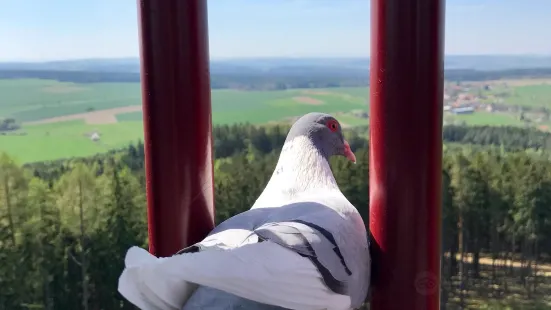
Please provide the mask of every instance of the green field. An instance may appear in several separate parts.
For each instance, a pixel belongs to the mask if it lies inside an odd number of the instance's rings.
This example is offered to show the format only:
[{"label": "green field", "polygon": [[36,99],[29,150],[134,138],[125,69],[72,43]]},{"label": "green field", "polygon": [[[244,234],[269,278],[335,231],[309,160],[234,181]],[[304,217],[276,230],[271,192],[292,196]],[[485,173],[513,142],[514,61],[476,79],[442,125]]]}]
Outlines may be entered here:
[{"label": "green field", "polygon": [[[0,80],[0,118],[12,117],[22,124],[22,128],[16,132],[0,134],[0,151],[6,152],[22,162],[49,160],[77,156],[86,156],[127,145],[143,137],[140,84],[136,83],[100,83],[80,84],[34,79]],[[285,121],[292,117],[314,111],[334,113],[344,126],[358,126],[368,124],[368,120],[354,116],[351,111],[368,111],[368,88],[358,88],[298,89],[279,91],[259,91],[213,90],[211,96],[214,124],[227,124],[245,122],[256,124]],[[551,108],[551,85],[545,84],[507,86],[497,84],[485,94],[507,93],[505,104]],[[492,125],[527,126],[513,113],[489,113],[479,111],[469,115],[445,115],[446,123],[463,123],[469,125]],[[95,132],[100,135],[99,141],[92,141],[91,136]],[[538,125],[551,126],[546,122]]]},{"label": "green field", "polygon": [[516,119],[513,115],[502,113],[477,112],[472,114],[454,115],[450,117],[458,121],[463,122],[467,125],[472,126],[488,125],[491,126],[517,126],[521,127],[525,124],[517,118]]},{"label": "green field", "polygon": [[137,121],[142,122],[143,118],[143,113],[141,112],[128,112],[130,113],[126,113],[118,114],[116,117],[119,123],[120,122]]},{"label": "green field", "polygon": [[[143,137],[142,114],[139,110],[142,101],[139,83],[103,83],[83,84],[65,83],[49,80],[27,80],[0,80],[0,118],[12,117],[23,124],[21,130],[0,135],[0,151],[6,152],[21,162],[39,161],[78,156],[86,156],[125,146]],[[337,88],[333,89],[270,91],[212,90],[213,124],[227,124],[239,122],[258,124],[281,121],[291,117],[314,111],[333,113],[367,109],[368,88]],[[339,117],[342,123],[351,126],[367,124],[367,120],[344,114]],[[104,111],[116,108],[134,110],[127,112],[114,112]],[[91,137],[92,133],[98,133],[100,137],[99,141],[92,141]],[[94,121],[90,121],[87,117],[96,114]]]},{"label": "green field", "polygon": [[[307,93],[303,90],[271,91],[254,91],[214,90],[211,95],[214,124],[227,124],[243,122],[258,124],[281,120],[287,117],[300,115],[314,111],[331,113],[358,110],[367,110],[368,88],[340,88],[339,89],[323,90],[328,94],[313,94]],[[142,120],[142,112],[130,112],[116,116],[119,121]],[[300,96],[310,97],[324,102],[317,105],[298,103],[291,98]],[[363,120],[352,117],[348,117],[352,125]],[[365,119],[362,124],[367,124]]]},{"label": "green field", "polygon": [[[22,130],[26,135],[22,136],[14,135],[0,136],[0,152],[4,151],[10,155],[15,157],[17,161],[21,163],[75,157],[87,156],[117,148],[126,146],[131,142],[139,139],[143,139],[143,126],[141,121],[133,121],[110,124],[89,125],[81,121],[71,121],[31,126],[27,126]],[[99,141],[95,142],[90,139],[89,135],[94,132],[98,133],[101,138]]]},{"label": "green field", "polygon": [[494,101],[495,98],[504,98],[503,103],[512,106],[520,106],[530,108],[541,108],[543,107],[551,109],[551,84],[548,82],[542,83],[544,82],[538,83],[538,80],[534,80],[534,84],[524,85],[515,85],[516,81],[512,81],[508,86],[506,82],[497,84],[492,86],[491,90],[480,91],[481,93],[489,97],[489,99],[481,101],[488,102]]},{"label": "green field", "polygon": [[26,79],[22,80],[11,80],[0,80],[0,118],[10,116],[22,122],[35,121],[42,119],[87,112],[91,110],[100,110],[141,104],[141,95],[139,83],[103,83],[85,84],[63,83],[51,80]]},{"label": "green field", "polygon": [[505,99],[505,103],[518,106],[533,107],[542,107],[551,108],[551,85],[545,84],[543,85],[533,85],[519,86],[514,88],[511,92],[511,96]]}]

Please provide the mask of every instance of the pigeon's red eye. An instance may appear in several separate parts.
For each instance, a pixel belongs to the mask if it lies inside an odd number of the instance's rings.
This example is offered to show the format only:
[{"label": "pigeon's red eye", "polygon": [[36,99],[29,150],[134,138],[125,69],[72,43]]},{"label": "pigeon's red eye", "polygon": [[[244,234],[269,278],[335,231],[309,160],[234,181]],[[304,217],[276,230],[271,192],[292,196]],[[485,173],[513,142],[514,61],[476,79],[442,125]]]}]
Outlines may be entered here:
[{"label": "pigeon's red eye", "polygon": [[336,132],[338,129],[338,124],[336,120],[330,120],[327,122],[327,126],[332,132]]}]

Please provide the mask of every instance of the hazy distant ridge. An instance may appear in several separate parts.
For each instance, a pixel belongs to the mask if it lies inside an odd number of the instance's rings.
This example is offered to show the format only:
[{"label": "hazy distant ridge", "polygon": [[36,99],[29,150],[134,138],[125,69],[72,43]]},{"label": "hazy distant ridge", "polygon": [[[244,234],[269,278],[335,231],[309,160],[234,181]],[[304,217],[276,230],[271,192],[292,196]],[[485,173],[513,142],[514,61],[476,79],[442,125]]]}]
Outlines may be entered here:
[{"label": "hazy distant ridge", "polygon": [[[369,68],[369,58],[244,58],[242,59],[211,60],[211,73],[216,74],[231,74],[242,73],[247,74],[285,71],[287,75],[291,71],[299,72],[305,70],[344,72],[364,71]],[[92,59],[66,60],[43,62],[0,62],[0,70],[44,70],[67,71],[108,72],[139,72],[139,58],[115,58],[113,59]],[[445,69],[465,69],[489,71],[496,70],[551,68],[551,56],[481,55],[451,55],[445,57]]]}]

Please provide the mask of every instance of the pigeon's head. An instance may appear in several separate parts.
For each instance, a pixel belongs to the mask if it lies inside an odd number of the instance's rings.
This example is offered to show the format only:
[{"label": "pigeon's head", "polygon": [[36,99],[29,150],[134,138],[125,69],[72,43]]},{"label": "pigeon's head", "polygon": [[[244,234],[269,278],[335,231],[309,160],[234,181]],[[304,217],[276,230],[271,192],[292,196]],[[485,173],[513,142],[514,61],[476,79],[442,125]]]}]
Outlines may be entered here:
[{"label": "pigeon's head", "polygon": [[287,137],[286,142],[292,141],[294,138],[302,136],[307,137],[320,152],[327,158],[334,155],[338,155],[343,156],[355,163],[356,159],[354,154],[351,150],[349,143],[344,139],[340,123],[332,116],[328,114],[314,112],[304,115],[295,122],[291,128]]}]

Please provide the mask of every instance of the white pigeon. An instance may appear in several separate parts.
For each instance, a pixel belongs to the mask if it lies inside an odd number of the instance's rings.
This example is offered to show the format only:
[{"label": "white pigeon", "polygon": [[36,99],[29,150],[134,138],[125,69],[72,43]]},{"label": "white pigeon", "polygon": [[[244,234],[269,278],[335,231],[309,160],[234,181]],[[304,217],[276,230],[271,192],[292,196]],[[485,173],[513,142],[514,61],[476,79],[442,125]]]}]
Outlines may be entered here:
[{"label": "white pigeon", "polygon": [[368,247],[368,239],[364,223],[356,209],[340,191],[328,163],[329,156],[342,155],[355,163],[356,158],[343,136],[339,122],[329,114],[311,113],[299,118],[289,132],[274,172],[266,187],[251,209],[227,220],[215,228],[203,241],[182,250],[176,256],[157,258],[139,247],[130,247],[125,260],[126,268],[120,276],[118,290],[129,301],[141,309],[181,310],[202,309],[253,309],[342,310],[360,307],[368,294],[371,262]]}]

